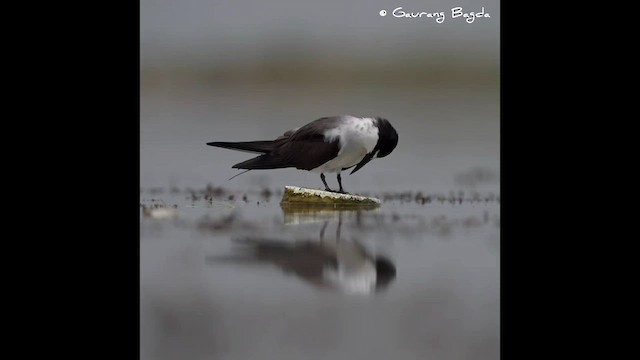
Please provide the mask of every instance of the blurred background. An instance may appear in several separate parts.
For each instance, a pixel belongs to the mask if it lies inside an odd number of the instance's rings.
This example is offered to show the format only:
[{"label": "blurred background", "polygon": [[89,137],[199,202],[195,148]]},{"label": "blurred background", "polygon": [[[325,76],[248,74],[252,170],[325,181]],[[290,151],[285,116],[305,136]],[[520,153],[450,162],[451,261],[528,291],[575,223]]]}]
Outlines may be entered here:
[{"label": "blurred background", "polygon": [[[341,359],[345,358],[398,359],[496,359],[499,355],[499,226],[500,110],[500,12],[498,0],[426,1],[335,0],[315,1],[285,0],[141,0],[140,205],[161,204],[177,208],[177,220],[141,218],[141,359]],[[285,226],[276,195],[269,201],[250,192],[271,189],[275,194],[286,185],[322,188],[319,175],[293,169],[249,172],[229,181],[238,171],[230,166],[250,158],[251,154],[206,146],[209,141],[269,140],[320,117],[343,114],[386,117],[399,132],[399,144],[390,156],[373,161],[354,175],[343,175],[345,191],[360,193],[409,194],[410,202],[386,201],[377,214],[360,214],[342,225],[343,238],[358,238],[369,250],[386,254],[398,268],[397,279],[384,294],[372,297],[351,297],[321,292],[273,267],[207,265],[206,256],[226,256],[236,237],[261,235],[286,242],[317,238],[323,224]],[[481,202],[413,202],[413,195],[420,193],[483,197]],[[434,18],[396,18],[391,13],[399,6],[406,12],[445,12],[445,21],[439,25]],[[491,17],[476,19],[473,23],[451,18],[451,8],[459,6],[466,12],[486,11]],[[336,223],[330,223],[327,237],[336,233]],[[337,186],[335,176],[326,176],[330,187]],[[248,192],[248,201],[238,200]]]}]

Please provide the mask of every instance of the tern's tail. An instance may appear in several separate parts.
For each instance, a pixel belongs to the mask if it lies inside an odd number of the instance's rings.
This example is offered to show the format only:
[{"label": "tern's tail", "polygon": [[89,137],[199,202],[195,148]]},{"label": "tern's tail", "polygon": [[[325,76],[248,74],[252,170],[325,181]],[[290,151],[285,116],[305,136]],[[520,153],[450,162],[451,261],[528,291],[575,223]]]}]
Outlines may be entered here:
[{"label": "tern's tail", "polygon": [[262,141],[240,142],[209,142],[207,145],[230,149],[242,151],[262,154],[262,155],[234,165],[233,168],[242,169],[272,169],[292,167],[290,163],[280,156],[273,153],[272,152],[275,148],[278,141]]},{"label": "tern's tail", "polygon": [[268,154],[264,154],[259,156],[240,163],[234,165],[232,168],[257,170],[260,169],[273,169],[293,167],[292,165],[280,156]]},{"label": "tern's tail", "polygon": [[248,142],[210,142],[206,145],[236,150],[254,153],[268,153],[272,151],[276,142],[277,141],[252,141]]}]

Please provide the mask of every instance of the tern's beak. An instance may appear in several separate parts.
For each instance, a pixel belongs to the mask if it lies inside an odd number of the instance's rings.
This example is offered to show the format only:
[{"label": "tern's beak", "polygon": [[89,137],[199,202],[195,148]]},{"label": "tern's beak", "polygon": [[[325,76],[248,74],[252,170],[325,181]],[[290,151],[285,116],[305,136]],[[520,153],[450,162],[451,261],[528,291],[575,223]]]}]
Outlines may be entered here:
[{"label": "tern's beak", "polygon": [[370,161],[371,161],[373,157],[376,152],[374,151],[372,151],[372,152],[366,155],[365,156],[361,161],[361,162],[357,164],[357,165],[354,169],[350,174],[353,174],[365,165]]}]

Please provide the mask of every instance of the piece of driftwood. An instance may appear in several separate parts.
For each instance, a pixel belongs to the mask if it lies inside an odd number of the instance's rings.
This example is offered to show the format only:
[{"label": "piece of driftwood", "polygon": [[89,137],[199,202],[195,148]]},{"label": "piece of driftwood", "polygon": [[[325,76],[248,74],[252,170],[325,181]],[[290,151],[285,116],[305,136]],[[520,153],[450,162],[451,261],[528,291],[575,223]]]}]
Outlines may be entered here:
[{"label": "piece of driftwood", "polygon": [[292,186],[285,186],[284,194],[281,203],[281,207],[316,207],[340,209],[348,209],[359,208],[370,209],[380,207],[381,201],[376,198],[350,194],[344,194],[314,189]]},{"label": "piece of driftwood", "polygon": [[161,207],[163,208],[148,208],[144,207],[143,210],[143,216],[156,219],[166,219],[175,218],[178,216],[178,212],[172,208]]}]

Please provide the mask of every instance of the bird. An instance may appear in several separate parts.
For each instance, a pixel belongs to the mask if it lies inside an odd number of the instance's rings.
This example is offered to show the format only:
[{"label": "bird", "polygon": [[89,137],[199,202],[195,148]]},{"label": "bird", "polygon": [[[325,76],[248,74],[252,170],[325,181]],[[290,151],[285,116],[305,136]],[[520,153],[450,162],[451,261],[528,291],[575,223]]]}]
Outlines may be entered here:
[{"label": "bird", "polygon": [[374,294],[386,289],[391,282],[396,279],[396,267],[390,259],[382,255],[373,255],[357,240],[316,241],[312,240],[299,239],[293,242],[282,239],[262,238],[238,238],[233,241],[239,246],[236,254],[217,256],[213,255],[207,257],[206,262],[211,265],[225,263],[229,264],[248,265],[268,264],[276,267],[286,274],[293,275],[316,288],[326,290],[352,294]]},{"label": "bird", "polygon": [[[207,145],[217,147],[261,154],[251,159],[235,164],[232,168],[251,170],[258,170],[288,168],[292,167],[320,174],[321,179],[325,187],[325,191],[348,194],[343,188],[341,172],[354,167],[350,174],[355,173],[374,158],[382,158],[387,156],[396,148],[398,141],[398,134],[396,130],[387,119],[380,117],[358,117],[350,115],[339,115],[320,118],[300,127],[289,130],[274,140],[270,140],[239,142],[208,142]],[[339,186],[339,191],[331,190],[326,181],[325,173],[337,173],[337,179]]]}]

